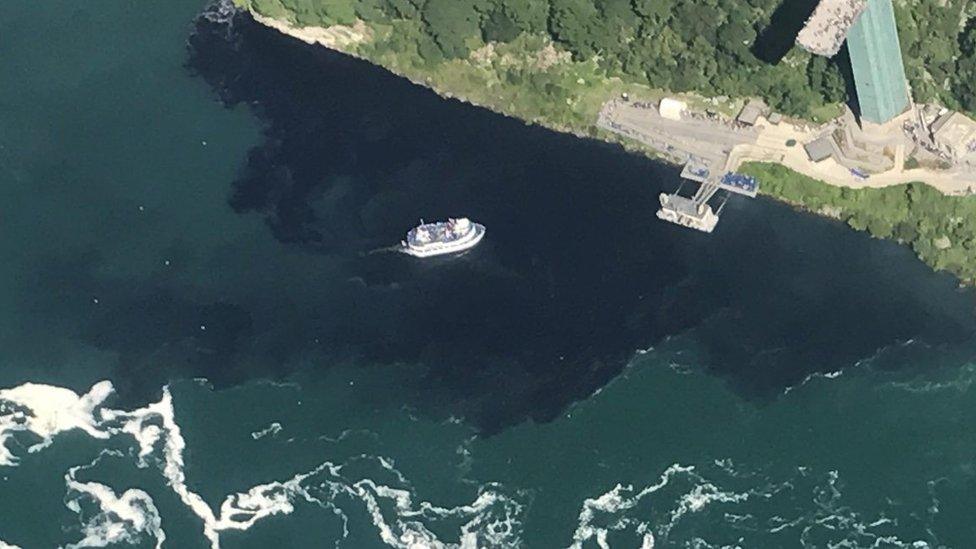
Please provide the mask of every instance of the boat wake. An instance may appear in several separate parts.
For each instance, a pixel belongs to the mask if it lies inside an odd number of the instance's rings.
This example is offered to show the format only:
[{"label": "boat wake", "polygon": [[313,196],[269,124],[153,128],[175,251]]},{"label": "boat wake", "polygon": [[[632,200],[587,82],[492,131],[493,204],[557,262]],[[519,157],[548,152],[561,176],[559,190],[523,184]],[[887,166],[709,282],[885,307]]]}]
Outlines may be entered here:
[{"label": "boat wake", "polygon": [[373,249],[359,254],[362,256],[369,256],[378,254],[391,253],[402,253],[402,246],[398,245],[390,245],[392,246],[387,246]]}]

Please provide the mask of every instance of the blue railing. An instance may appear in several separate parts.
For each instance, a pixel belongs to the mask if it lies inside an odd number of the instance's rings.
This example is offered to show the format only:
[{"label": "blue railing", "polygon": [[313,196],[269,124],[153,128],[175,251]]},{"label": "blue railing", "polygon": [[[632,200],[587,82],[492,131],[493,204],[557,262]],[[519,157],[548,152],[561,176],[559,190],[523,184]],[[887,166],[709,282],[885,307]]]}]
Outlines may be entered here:
[{"label": "blue railing", "polygon": [[724,175],[720,181],[721,185],[737,188],[749,193],[755,193],[758,187],[758,183],[756,179],[746,175],[730,172]]}]

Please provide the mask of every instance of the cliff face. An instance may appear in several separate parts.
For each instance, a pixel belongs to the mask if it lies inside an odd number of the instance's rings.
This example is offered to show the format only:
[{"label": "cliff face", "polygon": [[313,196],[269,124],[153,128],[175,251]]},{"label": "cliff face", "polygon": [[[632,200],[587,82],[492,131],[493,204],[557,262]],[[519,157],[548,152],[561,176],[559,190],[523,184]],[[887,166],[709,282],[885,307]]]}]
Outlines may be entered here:
[{"label": "cliff face", "polygon": [[306,27],[295,26],[287,21],[273,18],[251,11],[251,16],[260,23],[310,44],[316,44],[331,48],[346,53],[355,54],[358,45],[371,42],[374,36],[373,30],[361,20],[357,20],[353,25],[335,25],[328,27],[320,27],[316,26]]}]

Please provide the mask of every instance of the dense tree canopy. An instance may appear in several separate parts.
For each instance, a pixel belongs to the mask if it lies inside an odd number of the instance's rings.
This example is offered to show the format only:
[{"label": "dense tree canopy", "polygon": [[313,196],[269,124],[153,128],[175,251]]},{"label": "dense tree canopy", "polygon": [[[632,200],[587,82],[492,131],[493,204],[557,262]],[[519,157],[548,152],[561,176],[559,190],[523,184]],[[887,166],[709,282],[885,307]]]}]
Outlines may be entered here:
[{"label": "dense tree canopy", "polygon": [[[608,74],[676,91],[695,91],[708,95],[763,96],[775,107],[789,114],[806,115],[816,106],[845,99],[843,68],[847,63],[843,53],[833,60],[818,59],[795,48],[775,64],[765,60],[756,39],[771,30],[770,19],[806,18],[806,12],[789,13],[798,3],[791,0],[248,0],[257,11],[274,16],[287,16],[304,25],[348,24],[356,18],[380,23],[406,19],[419,24],[422,35],[394,36],[394,43],[405,45],[411,39],[422,57],[430,62],[467,57],[473,48],[485,42],[510,42],[523,33],[546,35],[581,60],[597,59]],[[921,100],[937,99],[951,106],[976,111],[976,18],[964,25],[976,7],[968,0],[946,0],[942,2],[896,3],[907,70],[916,97]]]},{"label": "dense tree canopy", "polygon": [[959,40],[962,54],[957,63],[957,69],[954,82],[954,91],[965,109],[976,113],[976,17],[969,23]]}]

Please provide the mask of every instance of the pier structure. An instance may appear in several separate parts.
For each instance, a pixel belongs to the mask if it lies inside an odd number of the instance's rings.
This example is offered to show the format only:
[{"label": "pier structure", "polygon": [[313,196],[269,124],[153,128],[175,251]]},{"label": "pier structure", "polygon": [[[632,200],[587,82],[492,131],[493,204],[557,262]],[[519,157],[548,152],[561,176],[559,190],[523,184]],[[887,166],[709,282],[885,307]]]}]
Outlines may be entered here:
[{"label": "pier structure", "polygon": [[[732,150],[741,145],[755,145],[760,134],[757,128],[718,116],[675,109],[680,102],[669,100],[657,104],[614,100],[605,104],[598,119],[598,126],[615,133],[643,143],[671,161],[683,166],[681,176],[683,181],[677,190],[659,195],[660,207],[656,215],[663,220],[705,232],[712,232],[717,224],[722,210],[730,195],[735,194],[755,197],[758,185],[754,178],[734,173]],[[682,194],[686,181],[698,186],[690,197]]]},{"label": "pier structure", "polygon": [[680,195],[683,184],[675,191],[671,193],[663,193],[659,194],[660,208],[655,215],[660,219],[705,232],[712,232],[717,224],[721,211],[724,206],[725,200],[714,211],[709,203],[719,190],[719,186],[715,183],[709,166],[702,158],[690,157],[684,166],[681,173],[682,179],[698,183],[698,188],[691,198]]},{"label": "pier structure", "polygon": [[[711,233],[719,221],[720,215],[731,194],[739,194],[754,198],[758,190],[758,182],[752,177],[730,171],[721,170],[715,173],[703,160],[692,157],[684,166],[681,175],[682,179],[699,183],[698,188],[691,197],[681,196],[681,187],[673,193],[662,193],[659,197],[661,206],[656,215],[660,219],[705,232]],[[724,191],[720,202],[714,210],[710,202],[720,191]]]}]

